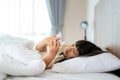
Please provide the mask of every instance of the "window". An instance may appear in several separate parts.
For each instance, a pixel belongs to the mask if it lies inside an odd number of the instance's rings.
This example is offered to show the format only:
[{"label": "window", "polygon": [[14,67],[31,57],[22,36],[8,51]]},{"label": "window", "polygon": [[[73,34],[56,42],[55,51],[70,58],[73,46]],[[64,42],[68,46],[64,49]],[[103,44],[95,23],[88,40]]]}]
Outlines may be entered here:
[{"label": "window", "polygon": [[0,33],[5,34],[7,34],[15,36],[22,37],[34,40],[35,41],[37,41],[50,34],[51,26],[51,25],[48,14],[45,0],[0,0]]}]

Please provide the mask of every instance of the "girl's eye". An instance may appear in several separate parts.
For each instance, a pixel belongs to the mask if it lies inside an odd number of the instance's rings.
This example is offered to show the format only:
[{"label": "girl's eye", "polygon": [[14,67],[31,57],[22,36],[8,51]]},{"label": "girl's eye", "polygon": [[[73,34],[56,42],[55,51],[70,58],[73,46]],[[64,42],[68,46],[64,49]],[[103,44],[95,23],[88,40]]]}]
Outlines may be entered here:
[{"label": "girl's eye", "polygon": [[75,56],[79,54],[75,51],[73,51],[73,52]]}]

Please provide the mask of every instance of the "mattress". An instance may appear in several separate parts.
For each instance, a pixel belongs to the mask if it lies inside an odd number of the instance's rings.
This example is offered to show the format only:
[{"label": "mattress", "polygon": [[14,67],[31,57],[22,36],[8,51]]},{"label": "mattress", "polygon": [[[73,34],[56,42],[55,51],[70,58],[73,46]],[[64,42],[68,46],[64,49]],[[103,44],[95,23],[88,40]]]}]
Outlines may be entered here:
[{"label": "mattress", "polygon": [[64,74],[52,72],[51,70],[45,70],[42,74],[35,77],[14,77],[10,76],[5,79],[6,80],[120,80],[120,78],[115,75],[108,73],[88,73],[74,74]]}]

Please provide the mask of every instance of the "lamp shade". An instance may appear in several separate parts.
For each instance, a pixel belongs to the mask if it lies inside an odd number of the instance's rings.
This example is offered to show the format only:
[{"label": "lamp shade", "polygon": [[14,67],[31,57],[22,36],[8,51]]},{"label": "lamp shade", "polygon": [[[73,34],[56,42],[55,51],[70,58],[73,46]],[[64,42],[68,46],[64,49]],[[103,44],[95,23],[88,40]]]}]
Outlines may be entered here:
[{"label": "lamp shade", "polygon": [[80,27],[85,30],[88,28],[88,24],[87,21],[83,21],[80,23]]}]

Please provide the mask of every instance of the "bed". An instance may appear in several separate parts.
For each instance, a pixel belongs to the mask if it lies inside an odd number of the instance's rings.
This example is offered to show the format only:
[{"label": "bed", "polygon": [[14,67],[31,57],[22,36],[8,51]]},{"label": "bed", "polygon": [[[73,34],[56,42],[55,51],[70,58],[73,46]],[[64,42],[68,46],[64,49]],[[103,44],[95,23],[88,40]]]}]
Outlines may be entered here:
[{"label": "bed", "polygon": [[[120,80],[120,78],[116,75],[112,73],[104,72],[104,73],[100,71],[102,71],[111,69],[110,65],[113,63],[112,65],[114,66],[115,68],[118,62],[119,66],[118,68],[120,67],[120,63],[118,58],[114,56],[110,55],[107,53],[92,57],[86,58],[76,58],[66,61],[59,63],[54,65],[52,69],[45,70],[45,64],[42,59],[41,56],[32,49],[34,45],[34,42],[32,41],[21,38],[14,37],[7,35],[3,35],[5,36],[0,36],[0,42],[3,42],[1,43],[0,44],[0,80],[111,80]],[[107,68],[103,69],[103,67],[107,67],[106,66],[101,64],[103,60],[105,65],[105,63],[109,63]],[[96,64],[98,67],[96,68],[92,68],[95,66],[92,64]],[[104,61],[103,58],[105,57],[108,59]],[[116,60],[111,60],[113,58]],[[92,69],[88,67],[90,67],[91,65]],[[116,62],[111,62],[114,61]],[[77,60],[78,62],[76,62]],[[79,64],[77,63],[79,62]],[[100,66],[102,65],[102,67]],[[69,67],[70,66],[72,67]],[[85,72],[86,71],[88,72]],[[95,72],[92,72],[93,71]]]},{"label": "bed", "polygon": [[[77,70],[75,66],[72,67],[75,67],[73,71],[69,71],[61,72],[64,71],[63,68],[61,69],[57,68],[57,69],[55,67],[51,69],[47,70],[43,70],[45,69],[45,65],[40,56],[31,50],[34,44],[32,41],[30,41],[23,39],[17,38],[13,38],[9,36],[5,36],[5,37],[0,38],[0,41],[4,41],[4,43],[0,43],[0,46],[3,45],[0,49],[2,49],[0,52],[4,52],[3,53],[1,58],[0,56],[0,80],[120,80],[120,79],[119,75],[116,75],[110,72],[102,72],[98,71],[93,72],[88,70],[90,72],[88,73],[84,71],[82,72],[74,72],[74,70]],[[120,17],[120,11],[117,9],[119,5],[119,0],[116,1],[112,0],[102,0],[96,5],[95,10],[95,36],[94,34],[95,40],[95,44],[96,44],[103,48],[108,50],[111,53],[117,57],[117,63],[112,62],[109,64],[115,64],[119,63],[120,53],[120,34],[118,34],[120,29],[119,24],[120,26],[120,23],[118,22],[120,18],[117,17]],[[6,51],[4,47],[3,49],[4,44],[8,43],[7,48],[8,46],[7,50],[9,50],[12,52],[12,56],[9,55],[9,53],[7,53],[7,56],[3,54],[7,52]],[[15,49],[21,52],[18,52],[16,53],[20,55],[19,56],[14,54],[16,51],[13,50]],[[120,70],[119,71],[120,65],[117,70],[117,74],[119,74]],[[110,12],[113,10],[116,12],[117,10],[117,13],[113,13]],[[24,52],[29,53],[30,53],[23,56]],[[69,67],[66,67],[66,65],[62,66],[67,68],[64,68],[65,70]],[[64,64],[59,64],[55,66],[60,66]],[[22,50],[24,49],[26,51],[20,51],[22,48]],[[102,56],[101,54],[102,58],[99,60],[103,59],[103,54]],[[80,66],[78,66],[78,68],[83,68]],[[107,62],[107,59],[103,60]],[[11,47],[14,48],[12,51]],[[90,60],[93,60],[91,57]],[[4,59],[5,59],[5,61],[1,60]],[[64,62],[65,65],[67,62]],[[113,66],[109,66],[109,68],[111,67]],[[110,13],[112,13],[111,14],[107,15]],[[109,59],[110,61],[111,59],[111,58]],[[116,4],[117,6],[114,5]],[[112,20],[111,18],[112,15]],[[16,60],[18,61],[13,61]],[[103,64],[102,66],[104,67]],[[85,68],[88,69],[90,68]],[[111,5],[112,3],[112,7]],[[111,9],[113,8],[115,9]],[[104,13],[105,11],[106,13]],[[114,18],[114,22],[113,20]],[[14,43],[14,47],[13,45]],[[26,49],[27,47],[27,51]],[[116,59],[115,57],[112,58],[115,58]],[[71,61],[67,61],[69,62]],[[97,65],[99,65],[98,63]],[[1,56],[1,53],[0,54]],[[32,55],[33,54],[35,55]],[[105,58],[105,55],[104,56]],[[6,62],[7,61],[9,62]],[[73,62],[74,64],[74,61]],[[8,65],[9,64],[11,65]],[[90,64],[89,65],[90,67]],[[13,66],[15,67],[12,67]],[[40,67],[42,68],[39,68]],[[100,70],[100,67],[99,68]],[[10,68],[12,69],[9,69]],[[58,70],[58,73],[57,71]]]},{"label": "bed", "polygon": [[65,74],[55,73],[49,70],[46,70],[44,73],[39,76],[35,77],[11,77],[8,79],[5,80],[120,80],[120,78],[119,78],[112,74],[104,73],[93,73],[79,74]]}]

